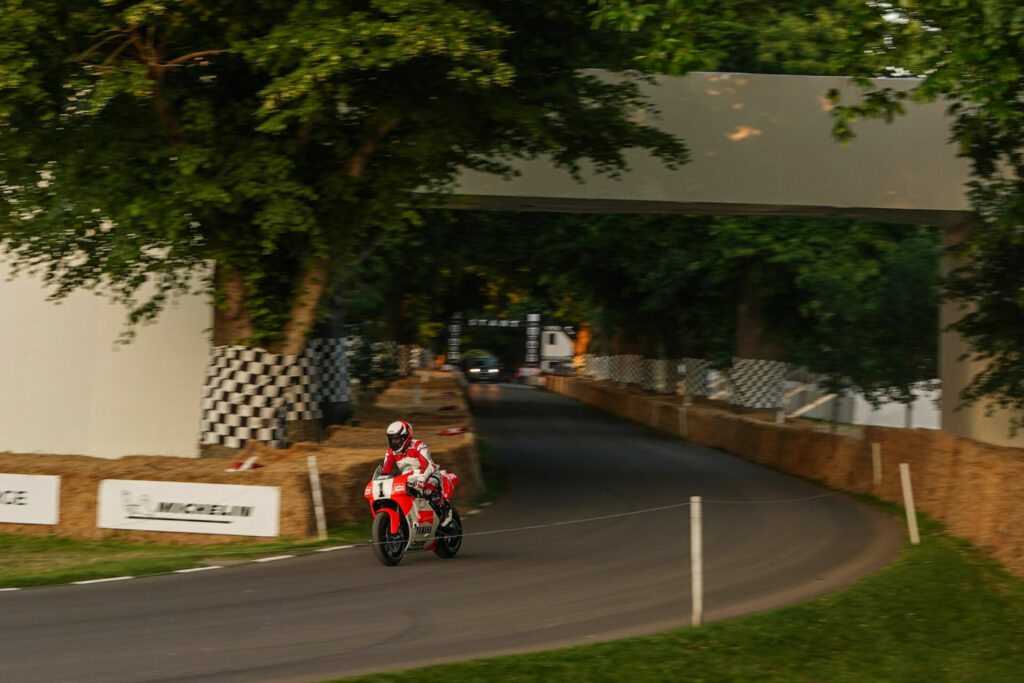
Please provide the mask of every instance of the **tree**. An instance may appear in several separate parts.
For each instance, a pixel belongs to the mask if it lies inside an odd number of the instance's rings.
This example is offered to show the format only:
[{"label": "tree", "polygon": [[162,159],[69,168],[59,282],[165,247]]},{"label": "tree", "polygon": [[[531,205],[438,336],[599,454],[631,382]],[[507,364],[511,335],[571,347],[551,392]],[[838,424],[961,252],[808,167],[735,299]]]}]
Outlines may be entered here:
[{"label": "tree", "polygon": [[537,310],[591,323],[601,353],[640,353],[653,357],[698,356],[728,364],[734,356],[768,358],[767,353],[825,375],[829,391],[858,390],[874,401],[913,401],[913,385],[936,377],[939,234],[931,228],[824,219],[756,217],[591,215],[469,212],[425,213],[425,226],[408,239],[398,239],[366,261],[349,298],[358,319],[395,315],[407,321],[403,329],[440,328],[450,315],[459,310],[513,317]]},{"label": "tree", "polygon": [[[984,362],[985,368],[960,392],[961,405],[981,402],[1013,411],[1012,430],[1024,424],[1024,288],[1024,180],[1024,72],[1020,46],[1024,36],[1024,9],[994,0],[971,0],[964,2],[895,2],[886,6],[889,19],[883,40],[853,33],[842,46],[848,53],[864,49],[921,78],[912,89],[901,92],[891,88],[876,88],[861,78],[866,94],[863,102],[836,107],[836,135],[841,139],[853,138],[853,122],[862,117],[890,119],[905,112],[905,102],[945,101],[952,119],[950,135],[961,155],[969,159],[973,173],[968,196],[974,213],[970,236],[955,249],[963,265],[952,272],[945,285],[946,298],[960,304],[965,315],[950,327],[964,338],[970,350],[964,358]],[[876,75],[869,68],[852,75]]]},{"label": "tree", "polygon": [[836,45],[848,45],[852,34],[862,42],[883,42],[888,28],[884,4],[857,0],[831,0],[825,3],[813,0],[785,0],[769,3],[745,0],[670,0],[655,3],[643,0],[593,0],[595,25],[612,27],[630,34],[637,65],[648,71],[679,75],[694,71],[727,71],[782,74],[844,75],[852,73],[851,64],[862,70],[866,61],[871,60],[877,70],[885,66],[880,53],[857,54],[850,50],[837,50]]},{"label": "tree", "polygon": [[17,268],[40,270],[58,298],[79,287],[102,289],[129,306],[133,323],[153,319],[170,296],[194,286],[192,278],[210,262],[216,263],[210,285],[216,296],[213,343],[259,345],[288,355],[301,352],[326,290],[389,232],[416,222],[415,207],[430,204],[421,192],[438,192],[463,168],[508,174],[510,158],[543,155],[576,174],[585,159],[597,172],[613,174],[625,167],[623,150],[640,146],[673,165],[686,159],[682,143],[629,117],[646,106],[630,77],[610,84],[578,69],[615,60],[623,42],[615,33],[590,29],[586,11],[573,1],[415,0],[204,2],[1,0],[0,11],[0,183],[6,208],[0,215],[0,242]]}]

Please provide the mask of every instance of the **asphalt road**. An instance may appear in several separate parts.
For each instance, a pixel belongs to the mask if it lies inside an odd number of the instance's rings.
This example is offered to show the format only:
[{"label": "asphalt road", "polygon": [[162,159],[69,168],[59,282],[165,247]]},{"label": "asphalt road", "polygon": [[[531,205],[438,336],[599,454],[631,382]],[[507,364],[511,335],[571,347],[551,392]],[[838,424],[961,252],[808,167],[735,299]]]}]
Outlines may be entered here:
[{"label": "asphalt road", "polygon": [[705,616],[708,621],[753,612],[831,592],[885,565],[899,554],[903,533],[898,522],[849,498],[708,449],[690,446],[542,391],[496,386],[471,387],[480,429],[509,470],[509,492],[479,514],[464,516],[465,540],[460,556],[446,561],[426,552],[410,555],[396,568],[383,567],[366,547],[205,572],[0,593],[0,679],[7,681],[315,681],[350,674],[591,642],[690,624],[689,496],[704,497]]}]

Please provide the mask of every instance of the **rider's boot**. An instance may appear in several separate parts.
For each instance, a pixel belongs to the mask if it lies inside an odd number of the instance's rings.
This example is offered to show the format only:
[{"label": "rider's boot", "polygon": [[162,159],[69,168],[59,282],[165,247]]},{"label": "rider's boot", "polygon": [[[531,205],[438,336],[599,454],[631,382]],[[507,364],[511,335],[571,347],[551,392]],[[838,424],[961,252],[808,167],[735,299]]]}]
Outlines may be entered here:
[{"label": "rider's boot", "polygon": [[439,520],[439,527],[445,527],[449,525],[453,518],[452,512],[453,508],[449,500],[442,500],[440,494],[439,493],[427,499]]},{"label": "rider's boot", "polygon": [[453,507],[449,500],[443,500],[440,505],[443,511],[441,517],[441,527],[447,527],[452,523],[453,517]]}]

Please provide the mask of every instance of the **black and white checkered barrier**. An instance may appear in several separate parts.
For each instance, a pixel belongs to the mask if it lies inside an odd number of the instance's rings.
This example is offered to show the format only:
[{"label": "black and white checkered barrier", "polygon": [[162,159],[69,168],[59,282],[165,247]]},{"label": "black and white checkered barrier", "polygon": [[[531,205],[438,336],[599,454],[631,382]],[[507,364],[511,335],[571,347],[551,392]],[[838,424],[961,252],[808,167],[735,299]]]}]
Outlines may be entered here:
[{"label": "black and white checkered barrier", "polygon": [[332,403],[344,403],[350,401],[347,347],[345,338],[322,338],[310,340],[308,344],[307,353],[313,361],[313,368],[317,371],[321,393],[321,400]]},{"label": "black and white checkered barrier", "polygon": [[581,375],[597,381],[609,381],[625,384],[637,385],[647,390],[662,393],[675,393],[678,380],[678,360],[648,359],[638,355],[601,356],[593,354],[585,354],[580,358],[574,359],[574,365]]},{"label": "black and white checkered barrier", "polygon": [[644,365],[642,356],[629,354],[617,355],[611,357],[610,368],[611,372],[610,381],[622,384],[642,384],[646,374],[646,368]]},{"label": "black and white checkered barrier", "polygon": [[734,358],[729,376],[732,404],[741,407],[759,409],[777,409],[782,407],[785,388],[785,380],[788,367],[786,362],[763,360]]},{"label": "black and white checkered barrier", "polygon": [[637,355],[600,356],[586,353],[581,361],[581,374],[594,380],[637,385],[647,390],[662,393],[676,393],[680,378],[678,368],[684,365],[684,393],[689,396],[709,397],[713,395],[721,397],[728,395],[733,404],[744,408],[773,409],[782,407],[788,366],[785,362],[734,358],[731,370],[712,385],[709,379],[712,369],[712,361],[695,358],[686,358],[681,361],[643,358]]},{"label": "black and white checkered barrier", "polygon": [[430,350],[419,346],[413,346],[410,356],[410,369],[426,369],[432,367],[432,356]]},{"label": "black and white checkered barrier", "polygon": [[263,349],[237,346],[219,346],[212,349],[204,386],[200,432],[200,444],[240,448],[253,439],[278,447],[285,446],[286,424],[293,421],[319,419],[322,415],[320,405],[321,401],[342,403],[349,399],[344,339],[319,339],[310,341],[304,354],[297,356],[272,353]]},{"label": "black and white checkered barrier", "polygon": [[646,371],[646,382],[642,387],[647,390],[658,393],[676,393],[678,381],[678,361],[670,359],[645,359]]},{"label": "black and white checkered barrier", "polygon": [[709,373],[711,369],[711,361],[695,358],[684,358],[685,374],[685,394],[688,396],[695,396],[706,397],[711,394],[709,379]]}]

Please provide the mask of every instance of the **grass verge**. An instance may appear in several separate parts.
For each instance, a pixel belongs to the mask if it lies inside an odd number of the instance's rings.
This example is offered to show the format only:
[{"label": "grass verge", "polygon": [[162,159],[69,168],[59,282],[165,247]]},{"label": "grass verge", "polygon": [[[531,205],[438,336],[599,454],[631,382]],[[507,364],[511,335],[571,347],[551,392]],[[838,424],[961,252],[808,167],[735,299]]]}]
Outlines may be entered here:
[{"label": "grass verge", "polygon": [[302,553],[326,546],[366,542],[370,537],[370,527],[367,523],[331,529],[325,541],[301,539],[277,539],[265,542],[242,541],[237,543],[199,546],[148,544],[113,540],[89,541],[51,536],[27,536],[12,534],[0,534],[0,588],[51,585],[99,578],[156,574],[202,566],[231,564],[284,553]]},{"label": "grass verge", "polygon": [[922,545],[907,548],[902,557],[889,567],[845,590],[809,602],[756,615],[649,636],[526,655],[507,656],[343,680],[350,681],[548,681],[561,680],[584,681],[828,681],[948,681],[1019,682],[1024,673],[1024,580],[1012,576],[963,540],[949,536],[938,522],[925,518],[921,520]]}]

